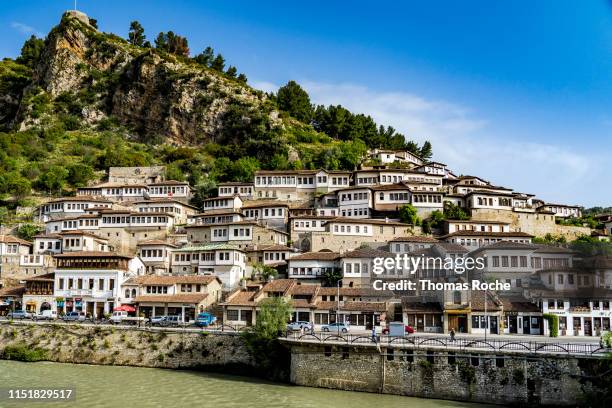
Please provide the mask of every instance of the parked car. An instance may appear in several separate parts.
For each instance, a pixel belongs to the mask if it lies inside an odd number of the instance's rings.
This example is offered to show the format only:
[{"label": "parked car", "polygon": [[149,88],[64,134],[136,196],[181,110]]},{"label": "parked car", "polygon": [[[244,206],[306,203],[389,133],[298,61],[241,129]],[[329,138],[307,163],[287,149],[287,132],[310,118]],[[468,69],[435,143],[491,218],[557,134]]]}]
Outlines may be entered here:
[{"label": "parked car", "polygon": [[152,316],[150,319],[150,324],[153,326],[161,326],[164,321],[165,321],[166,317],[167,316]]},{"label": "parked car", "polygon": [[173,315],[175,316],[167,316],[160,324],[160,326],[166,326],[164,327],[171,326],[178,326],[183,324],[182,317],[178,315]]},{"label": "parked car", "polygon": [[[403,332],[402,334],[396,331],[390,335],[400,336],[405,335],[412,334],[416,331],[415,330],[412,326],[408,325],[404,325]],[[382,334],[385,335],[389,334],[390,331],[388,326],[382,329]]]},{"label": "parked car", "polygon": [[350,331],[350,327],[345,323],[342,323],[337,322],[326,325],[322,325],[321,330],[324,332],[337,332],[346,333]]},{"label": "parked car", "polygon": [[214,324],[217,320],[217,318],[211,314],[206,312],[203,312],[198,314],[195,320],[195,325],[199,327],[207,327]]},{"label": "parked car", "polygon": [[64,315],[62,319],[67,322],[67,321],[71,321],[82,322],[86,320],[86,316],[85,313],[81,312],[73,311],[74,312],[69,312]]},{"label": "parked car", "polygon": [[287,329],[291,331],[299,331],[303,329],[303,330],[308,331],[312,330],[313,325],[309,322],[303,321],[297,321],[287,324]]},{"label": "parked car", "polygon": [[33,316],[34,321],[35,320],[54,320],[58,318],[58,316],[57,311],[51,310],[45,310],[38,314]]},{"label": "parked car", "polygon": [[111,323],[118,324],[134,324],[145,323],[145,317],[129,316],[128,311],[114,311],[109,319]]},{"label": "parked car", "polygon": [[8,314],[9,319],[17,319],[21,320],[26,319],[31,319],[33,315],[29,312],[22,310],[17,310]]}]

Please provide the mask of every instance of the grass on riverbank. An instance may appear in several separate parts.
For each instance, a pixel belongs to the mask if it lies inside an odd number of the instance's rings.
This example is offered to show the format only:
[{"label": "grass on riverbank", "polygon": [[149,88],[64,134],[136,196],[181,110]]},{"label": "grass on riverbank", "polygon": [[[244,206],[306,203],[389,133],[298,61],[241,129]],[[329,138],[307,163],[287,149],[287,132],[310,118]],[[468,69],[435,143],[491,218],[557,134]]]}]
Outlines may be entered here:
[{"label": "grass on riverbank", "polygon": [[2,354],[2,358],[7,360],[11,360],[27,362],[31,362],[42,361],[47,359],[46,350],[39,348],[30,348],[24,344],[18,344],[6,346]]}]

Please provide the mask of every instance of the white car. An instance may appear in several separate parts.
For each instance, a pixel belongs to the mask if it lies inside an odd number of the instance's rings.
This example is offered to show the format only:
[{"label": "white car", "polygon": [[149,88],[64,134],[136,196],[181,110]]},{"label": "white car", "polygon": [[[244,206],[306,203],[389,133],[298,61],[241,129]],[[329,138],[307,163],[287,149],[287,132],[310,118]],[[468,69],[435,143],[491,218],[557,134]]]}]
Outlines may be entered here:
[{"label": "white car", "polygon": [[301,331],[299,330],[311,331],[313,326],[310,322],[302,321],[297,321],[287,324],[287,329],[293,331]]},{"label": "white car", "polygon": [[41,312],[41,313],[34,316],[33,317],[34,320],[54,320],[58,318],[58,316],[57,311],[51,310],[45,310]]},{"label": "white car", "polygon": [[346,323],[342,323],[336,322],[337,323],[332,323],[327,325],[323,325],[321,329],[322,329],[323,332],[332,332],[343,333],[347,333],[350,331],[350,327]]}]

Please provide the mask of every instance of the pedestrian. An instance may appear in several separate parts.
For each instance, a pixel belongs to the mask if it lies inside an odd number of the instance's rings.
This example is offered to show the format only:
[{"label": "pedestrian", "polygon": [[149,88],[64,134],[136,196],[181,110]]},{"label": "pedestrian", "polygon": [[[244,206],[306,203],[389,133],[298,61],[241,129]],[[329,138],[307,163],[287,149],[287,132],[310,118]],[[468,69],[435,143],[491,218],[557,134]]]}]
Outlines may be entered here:
[{"label": "pedestrian", "polygon": [[450,341],[453,342],[455,341],[455,332],[454,328],[451,328],[450,333]]},{"label": "pedestrian", "polygon": [[315,333],[314,323],[311,323],[310,326],[310,334],[312,335],[316,334]]},{"label": "pedestrian", "polygon": [[372,326],[371,337],[372,335],[372,340],[375,344],[377,342],[376,331],[376,330],[375,326]]}]

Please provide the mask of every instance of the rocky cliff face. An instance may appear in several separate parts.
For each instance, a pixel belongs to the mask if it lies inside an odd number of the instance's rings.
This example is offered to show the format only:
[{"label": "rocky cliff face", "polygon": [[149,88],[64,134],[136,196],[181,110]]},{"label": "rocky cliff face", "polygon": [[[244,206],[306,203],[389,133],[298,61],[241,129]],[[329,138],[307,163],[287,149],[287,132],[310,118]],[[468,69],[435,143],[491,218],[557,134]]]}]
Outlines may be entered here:
[{"label": "rocky cliff face", "polygon": [[81,13],[69,12],[63,15],[62,22],[49,33],[42,56],[32,75],[32,81],[26,86],[13,125],[21,131],[39,124],[53,108],[41,107],[41,103],[52,105],[55,100],[69,101],[72,114],[91,126],[111,116],[140,135],[144,139],[159,138],[179,144],[215,140],[224,127],[224,116],[233,107],[238,106],[246,110],[253,109],[264,113],[274,126],[279,125],[275,115],[267,106],[264,94],[208,68],[186,59],[155,50],[132,46],[121,38],[114,35],[101,33],[88,23],[88,17]]}]

